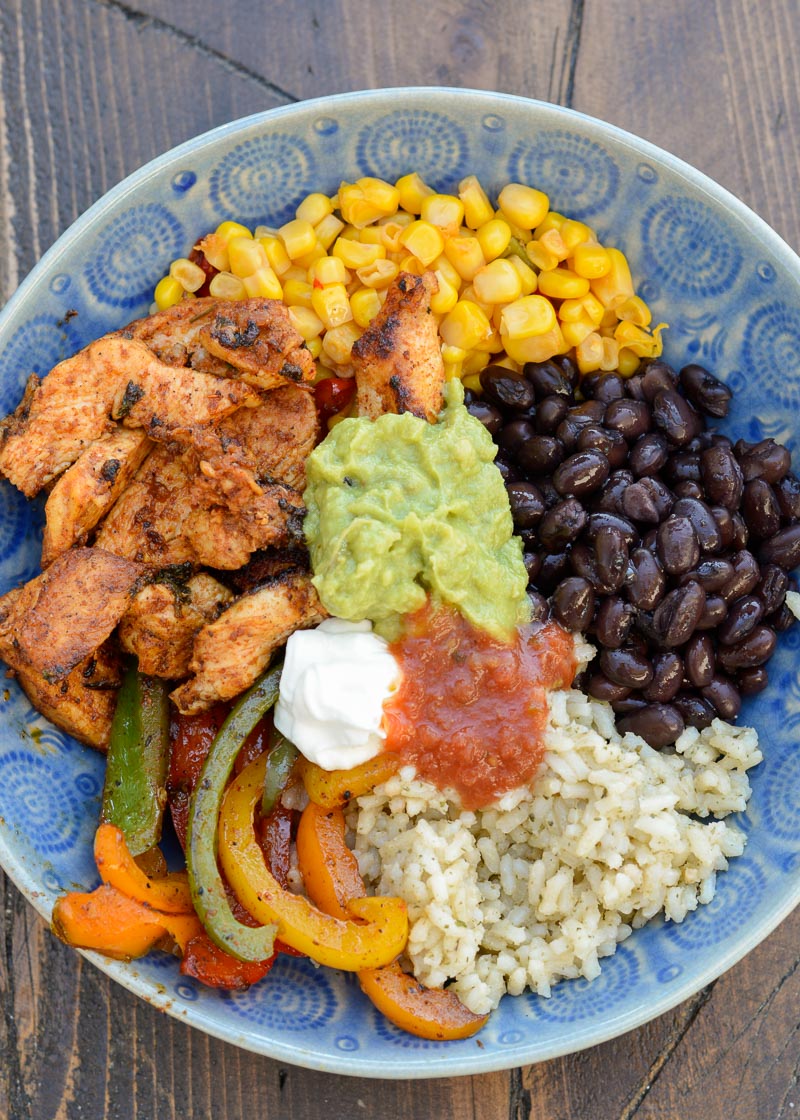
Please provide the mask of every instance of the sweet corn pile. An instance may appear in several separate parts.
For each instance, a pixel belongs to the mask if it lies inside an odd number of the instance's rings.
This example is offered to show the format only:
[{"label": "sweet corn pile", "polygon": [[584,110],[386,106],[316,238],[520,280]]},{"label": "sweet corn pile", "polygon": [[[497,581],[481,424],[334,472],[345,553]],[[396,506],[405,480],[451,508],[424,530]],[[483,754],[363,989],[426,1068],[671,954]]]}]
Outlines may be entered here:
[{"label": "sweet corn pile", "polygon": [[651,311],[634,290],[629,265],[622,251],[600,243],[594,230],[551,209],[548,195],[525,184],[509,183],[499,193],[496,209],[475,175],[461,180],[457,195],[436,193],[414,172],[393,183],[370,177],[342,183],[335,197],[313,192],[298,205],[295,218],[279,228],[259,226],[253,232],[236,221],[226,221],[199,242],[191,258],[176,259],[155,290],[155,307],[162,310],[199,293],[227,299],[266,297],[285,301],[292,321],[317,362],[318,378],[352,375],[351,349],[386,299],[386,289],[400,272],[434,271],[440,288],[431,303],[439,322],[445,373],[477,391],[480,371],[491,362],[519,371],[524,363],[572,352],[581,373],[616,370],[626,377],[638,369],[641,359],[660,356],[662,323],[651,328]]}]

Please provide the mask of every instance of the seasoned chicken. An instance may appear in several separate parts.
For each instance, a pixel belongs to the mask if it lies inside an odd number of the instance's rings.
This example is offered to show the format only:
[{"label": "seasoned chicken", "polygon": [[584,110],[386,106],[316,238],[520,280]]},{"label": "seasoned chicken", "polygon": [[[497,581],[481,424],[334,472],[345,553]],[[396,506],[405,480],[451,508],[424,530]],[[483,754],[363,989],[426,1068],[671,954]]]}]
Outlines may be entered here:
[{"label": "seasoned chicken", "polygon": [[301,491],[305,488],[305,460],[316,444],[319,432],[318,416],[312,395],[293,386],[285,386],[265,394],[260,405],[255,408],[243,409],[222,421],[216,428],[229,451],[237,449],[241,460],[249,465],[258,479],[265,482],[278,481]]},{"label": "seasoned chicken", "polygon": [[432,422],[443,406],[444,371],[436,317],[431,310],[430,298],[438,289],[438,283],[432,271],[420,277],[402,271],[388,291],[385,303],[362,336],[354,344],[352,353],[357,389],[357,410],[359,415],[375,419],[384,414],[409,412]]},{"label": "seasoned chicken", "polygon": [[213,319],[200,334],[201,343],[211,355],[232,365],[241,379],[266,390],[291,382],[299,384],[312,382],[316,372],[314,361],[301,336],[291,324],[287,307],[278,300],[251,299],[218,304]]},{"label": "seasoned chicken", "polygon": [[176,367],[189,366],[197,370],[225,377],[237,377],[236,373],[230,364],[212,356],[207,352],[200,339],[201,332],[208,326],[210,316],[215,315],[217,307],[227,307],[227,301],[221,301],[212,297],[206,297],[190,300],[183,300],[169,308],[133,322],[116,333],[123,338],[138,340],[146,344],[163,363]]},{"label": "seasoned chicken", "polygon": [[51,682],[63,680],[82,661],[99,647],[109,636],[126,610],[144,570],[141,565],[93,548],[75,548],[59,556],[44,573],[0,599],[0,655],[14,669],[38,673]]},{"label": "seasoned chicken", "polygon": [[76,544],[85,544],[89,534],[125,489],[153,445],[143,431],[118,428],[93,443],[57,481],[50,493],[45,508],[46,523],[42,549],[42,564],[45,568],[57,556]]},{"label": "seasoned chicken", "polygon": [[231,698],[252,685],[269,663],[274,651],[283,644],[294,631],[311,627],[327,616],[308,575],[294,572],[285,572],[274,581],[240,597],[213,622],[207,625],[196,634],[190,667],[195,676],[177,688],[171,695],[180,711],[187,714],[203,711],[216,701]]},{"label": "seasoned chicken", "polygon": [[32,377],[20,407],[1,424],[0,472],[30,498],[72,464],[89,445],[115,430],[114,420],[124,418],[128,426],[145,427],[149,434],[162,441],[176,436],[175,428],[185,433],[219,419],[243,405],[259,403],[259,397],[240,381],[226,380],[188,370],[177,370],[161,363],[143,343],[110,336],[97,341],[54,368],[42,382]]},{"label": "seasoned chicken", "polygon": [[121,675],[121,668],[118,656],[110,645],[105,645],[76,666],[66,678],[57,682],[49,682],[39,673],[28,667],[19,669],[14,674],[33,706],[52,723],[77,739],[103,752],[108,748],[111,727]]},{"label": "seasoned chicken", "polygon": [[167,583],[151,583],[138,592],[119,625],[118,636],[122,649],[137,656],[140,672],[171,680],[180,680],[189,675],[194,636],[206,623],[213,621],[234,598],[233,593],[206,572],[199,572],[183,586],[172,586]]}]

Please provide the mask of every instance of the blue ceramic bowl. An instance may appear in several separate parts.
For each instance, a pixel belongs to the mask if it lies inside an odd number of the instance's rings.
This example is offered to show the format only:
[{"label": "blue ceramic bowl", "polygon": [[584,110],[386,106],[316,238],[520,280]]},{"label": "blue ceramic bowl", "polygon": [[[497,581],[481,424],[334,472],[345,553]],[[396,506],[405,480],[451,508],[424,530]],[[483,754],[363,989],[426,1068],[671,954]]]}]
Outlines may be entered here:
[{"label": "blue ceramic bowl", "polygon": [[[371,173],[392,180],[413,169],[442,191],[472,171],[491,191],[514,179],[548,191],[554,208],[590,223],[629,256],[638,290],[668,324],[666,358],[679,365],[696,359],[721,375],[737,393],[725,430],[751,440],[773,435],[797,451],[800,401],[800,261],[772,230],[736,199],[692,168],[644,141],[572,111],[495,93],[420,88],[351,94],[282,108],[221,127],[162,156],[113,189],[72,226],[40,262],[0,315],[0,414],[15,408],[29,372],[43,373],[94,338],[147,312],[155,284],[174,257],[186,254],[198,236],[229,216],[251,223],[284,223],[307,191],[335,192],[341,179]],[[549,1001],[532,995],[505,998],[478,1039],[436,1045],[399,1032],[372,1009],[353,977],[283,956],[266,981],[244,994],[219,994],[180,976],[175,960],[161,953],[127,965],[90,955],[100,968],[156,1006],[215,1036],[284,1061],[323,1070],[377,1077],[451,1076],[516,1066],[584,1048],[640,1025],[695,993],[761,941],[800,900],[800,687],[796,667],[800,632],[786,634],[770,667],[771,688],[744,708],[741,719],[759,727],[766,761],[754,772],[751,806],[738,822],[749,836],[745,853],[720,880],[716,898],[679,925],[653,923],[626,941],[595,982],[563,982]],[[12,682],[0,700],[0,862],[44,918],[60,891],[97,881],[91,853],[103,776],[103,759],[47,724]],[[0,592],[37,574],[42,511],[5,483],[0,488]]]}]

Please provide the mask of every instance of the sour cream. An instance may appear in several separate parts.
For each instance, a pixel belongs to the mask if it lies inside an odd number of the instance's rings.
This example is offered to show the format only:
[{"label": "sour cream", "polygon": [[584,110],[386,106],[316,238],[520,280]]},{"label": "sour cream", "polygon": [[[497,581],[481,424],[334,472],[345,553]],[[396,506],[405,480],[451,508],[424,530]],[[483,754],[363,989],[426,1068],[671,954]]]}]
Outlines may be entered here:
[{"label": "sour cream", "polygon": [[400,669],[385,640],[373,633],[370,621],[352,622],[333,618],[324,621],[315,629],[295,632],[288,640],[274,719],[275,726],[310,761],[327,770],[350,769],[371,759],[384,749],[383,705],[400,684]]}]

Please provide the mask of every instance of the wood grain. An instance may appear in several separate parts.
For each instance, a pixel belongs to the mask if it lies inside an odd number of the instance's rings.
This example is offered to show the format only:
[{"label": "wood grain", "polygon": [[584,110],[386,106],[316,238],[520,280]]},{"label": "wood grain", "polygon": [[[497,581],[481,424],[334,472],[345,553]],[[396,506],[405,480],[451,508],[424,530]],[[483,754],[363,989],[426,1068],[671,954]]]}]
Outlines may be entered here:
[{"label": "wood grain", "polygon": [[[0,298],[7,298],[38,257],[81,211],[127,173],[168,147],[228,119],[294,100],[352,89],[407,84],[439,84],[491,88],[572,105],[649,138],[702,168],[756,209],[795,247],[800,246],[800,14],[796,0],[540,0],[528,6],[503,0],[377,0],[373,3],[211,0],[0,0]],[[307,1072],[219,1044],[137,1000],[56,941],[7,879],[0,881],[0,1116],[16,1120],[133,1120],[260,1117],[302,1120],[365,1117],[457,1120],[688,1120],[784,1120],[799,1113],[800,913],[795,913],[767,941],[708,989],[647,1026],[595,1049],[521,1070],[446,1081],[378,1082]]]}]

